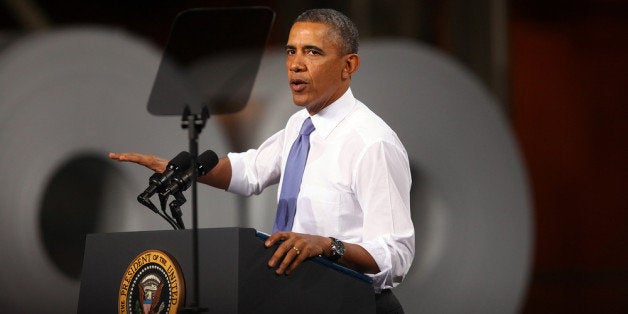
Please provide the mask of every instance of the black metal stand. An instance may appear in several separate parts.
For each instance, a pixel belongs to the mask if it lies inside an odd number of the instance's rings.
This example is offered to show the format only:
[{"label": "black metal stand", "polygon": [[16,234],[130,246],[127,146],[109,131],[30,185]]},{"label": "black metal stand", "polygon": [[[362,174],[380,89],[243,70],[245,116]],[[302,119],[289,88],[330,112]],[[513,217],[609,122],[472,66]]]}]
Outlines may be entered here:
[{"label": "black metal stand", "polygon": [[190,306],[184,309],[184,313],[196,313],[207,312],[209,308],[204,308],[199,305],[200,294],[199,287],[199,267],[198,222],[197,193],[197,172],[196,159],[198,156],[198,136],[204,127],[209,116],[209,110],[205,105],[200,114],[192,114],[188,106],[185,106],[181,122],[181,127],[188,130],[189,151],[193,158],[193,163],[192,168],[194,172],[191,180],[192,210],[192,230],[193,246],[192,250],[193,254],[193,287],[194,292],[190,302]]},{"label": "black metal stand", "polygon": [[180,191],[173,194],[175,198],[169,205],[171,212],[172,217],[174,218],[179,227],[179,229],[185,229],[185,225],[182,218],[182,213],[181,206],[187,201],[184,195]]},{"label": "black metal stand", "polygon": [[[161,213],[157,208],[152,202],[148,196],[141,194],[137,197],[138,202],[145,206],[155,213],[162,217],[165,220],[175,229],[181,229],[174,219],[173,219],[166,213],[164,209],[165,207],[165,203],[166,199],[162,199],[160,195]],[[156,173],[151,176],[149,181],[155,179],[162,174]]]}]

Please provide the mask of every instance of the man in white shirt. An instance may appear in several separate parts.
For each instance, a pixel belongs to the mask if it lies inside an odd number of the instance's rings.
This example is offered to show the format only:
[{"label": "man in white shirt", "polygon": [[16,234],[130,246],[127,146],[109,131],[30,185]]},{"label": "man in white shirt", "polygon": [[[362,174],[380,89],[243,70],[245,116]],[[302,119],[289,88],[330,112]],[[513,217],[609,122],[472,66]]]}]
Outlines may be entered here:
[{"label": "man in white shirt", "polygon": [[[198,181],[242,195],[257,194],[270,185],[283,182],[288,154],[305,120],[309,118],[314,130],[309,136],[309,150],[296,203],[296,211],[287,230],[274,232],[264,244],[268,247],[283,240],[267,264],[279,274],[289,274],[307,258],[322,255],[372,277],[379,312],[404,312],[389,290],[400,283],[409,270],[414,254],[414,230],[410,215],[410,192],[411,180],[407,153],[395,133],[388,125],[353,96],[350,87],[350,78],[359,69],[358,34],[354,24],[344,14],[328,9],[308,10],[300,15],[292,26],[286,47],[286,67],[294,103],[304,108],[289,119],[285,128],[269,138],[259,148],[221,158],[217,166]],[[115,160],[135,162],[162,173],[168,161],[158,157],[133,153],[113,154],[109,156]]]}]

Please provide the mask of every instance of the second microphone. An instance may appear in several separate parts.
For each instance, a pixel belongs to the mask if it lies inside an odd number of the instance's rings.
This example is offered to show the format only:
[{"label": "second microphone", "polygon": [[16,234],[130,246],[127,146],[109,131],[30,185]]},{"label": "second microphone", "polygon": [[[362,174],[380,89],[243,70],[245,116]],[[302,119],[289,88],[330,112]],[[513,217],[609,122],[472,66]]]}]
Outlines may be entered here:
[{"label": "second microphone", "polygon": [[[190,167],[186,170],[178,175],[175,175],[170,182],[163,190],[158,193],[162,196],[166,196],[187,190],[191,185],[192,179],[205,175],[215,167],[218,163],[219,159],[216,153],[211,150],[207,150],[197,157],[196,168]],[[196,176],[193,175],[196,171]]]}]

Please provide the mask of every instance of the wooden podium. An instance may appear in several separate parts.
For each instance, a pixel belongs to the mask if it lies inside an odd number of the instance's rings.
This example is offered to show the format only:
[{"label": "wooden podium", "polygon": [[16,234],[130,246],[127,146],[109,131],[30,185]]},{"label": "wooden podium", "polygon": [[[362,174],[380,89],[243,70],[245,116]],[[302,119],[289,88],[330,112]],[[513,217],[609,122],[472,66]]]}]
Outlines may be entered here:
[{"label": "wooden podium", "polygon": [[[208,309],[208,313],[375,313],[375,303],[373,289],[367,277],[321,258],[305,260],[290,276],[278,275],[266,265],[275,248],[265,249],[262,239],[254,229],[244,228],[199,229],[199,306]],[[193,295],[192,230],[170,230],[87,235],[78,308],[78,313],[117,313],[119,308],[118,300],[121,282],[127,268],[137,255],[147,250],[158,250],[166,252],[176,260],[180,266],[186,286],[186,295]]]}]

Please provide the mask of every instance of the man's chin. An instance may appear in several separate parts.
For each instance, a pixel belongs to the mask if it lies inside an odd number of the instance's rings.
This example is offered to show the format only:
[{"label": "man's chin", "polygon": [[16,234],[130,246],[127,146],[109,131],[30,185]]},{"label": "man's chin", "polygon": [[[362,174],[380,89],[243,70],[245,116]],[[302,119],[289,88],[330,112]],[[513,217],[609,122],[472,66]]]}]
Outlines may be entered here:
[{"label": "man's chin", "polygon": [[293,93],[293,102],[296,106],[303,107],[307,107],[308,102],[307,101],[305,97],[298,95],[294,95]]}]

